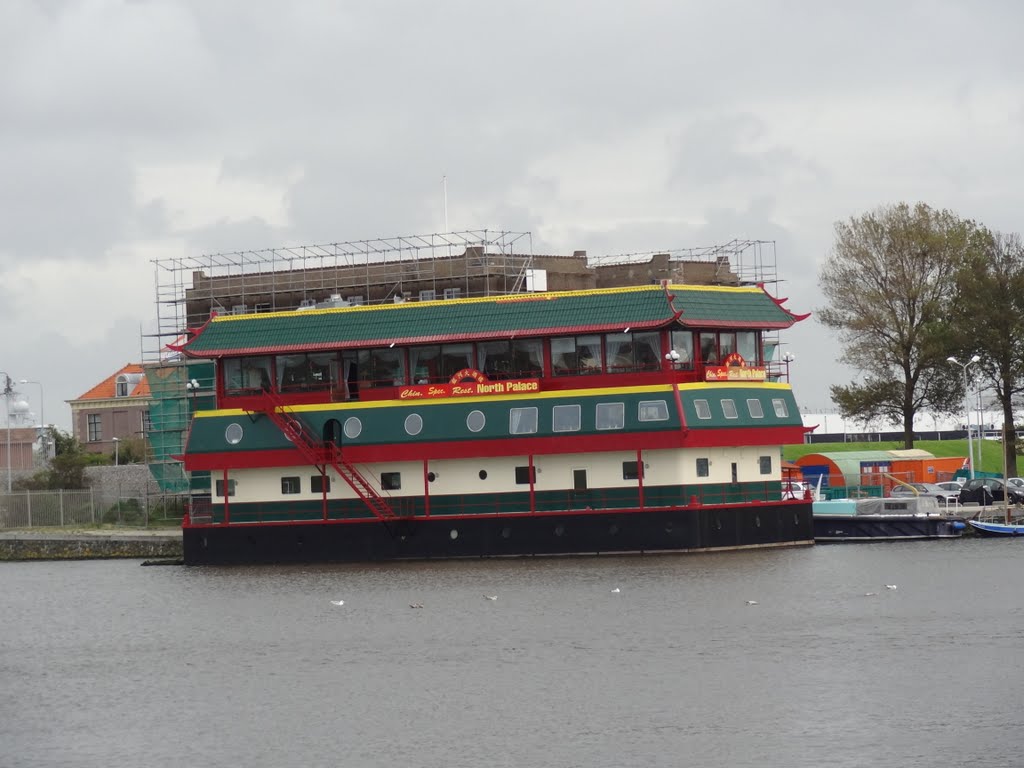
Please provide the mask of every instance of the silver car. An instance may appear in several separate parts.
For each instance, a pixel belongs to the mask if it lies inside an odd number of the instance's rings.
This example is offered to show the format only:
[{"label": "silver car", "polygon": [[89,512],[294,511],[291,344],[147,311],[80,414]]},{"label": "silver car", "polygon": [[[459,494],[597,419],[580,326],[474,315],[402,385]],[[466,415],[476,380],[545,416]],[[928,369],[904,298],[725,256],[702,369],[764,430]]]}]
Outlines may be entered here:
[{"label": "silver car", "polygon": [[945,504],[954,503],[959,499],[960,487],[955,490],[943,488],[939,484],[914,482],[906,484],[894,485],[889,494],[891,498],[903,498],[917,496],[933,496],[941,503]]}]

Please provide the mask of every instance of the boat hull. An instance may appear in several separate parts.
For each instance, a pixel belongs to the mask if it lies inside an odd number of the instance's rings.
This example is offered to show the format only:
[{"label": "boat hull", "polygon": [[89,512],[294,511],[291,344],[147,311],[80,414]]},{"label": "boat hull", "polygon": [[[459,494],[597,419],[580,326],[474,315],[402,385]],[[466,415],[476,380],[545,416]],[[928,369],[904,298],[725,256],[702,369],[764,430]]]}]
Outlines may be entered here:
[{"label": "boat hull", "polygon": [[186,526],[183,530],[184,562],[190,565],[382,561],[395,560],[705,551],[813,544],[811,505],[806,502],[724,505],[648,510],[609,510],[568,513],[403,518],[392,521],[298,522]]},{"label": "boat hull", "polygon": [[904,540],[960,538],[966,527],[963,519],[954,517],[907,515],[894,514],[890,515],[841,515],[815,514],[813,518],[814,540],[822,543],[841,542]]},{"label": "boat hull", "polygon": [[977,535],[988,537],[999,537],[1004,538],[1018,536],[1024,536],[1024,525],[1003,524],[971,520],[969,522]]}]

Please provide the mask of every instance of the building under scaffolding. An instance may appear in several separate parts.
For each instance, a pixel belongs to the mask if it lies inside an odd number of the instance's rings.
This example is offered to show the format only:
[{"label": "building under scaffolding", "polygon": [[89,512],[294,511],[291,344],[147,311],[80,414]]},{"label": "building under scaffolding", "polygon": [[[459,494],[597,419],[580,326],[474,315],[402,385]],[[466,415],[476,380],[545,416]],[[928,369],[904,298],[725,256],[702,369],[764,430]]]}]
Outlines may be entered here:
[{"label": "building under scaffolding", "polygon": [[193,411],[214,406],[214,364],[183,359],[172,349],[188,330],[202,325],[213,314],[241,314],[389,302],[441,300],[540,291],[580,290],[671,281],[677,283],[735,285],[776,282],[774,242],[735,240],[723,245],[702,248],[589,257],[585,250],[562,256],[534,254],[530,232],[475,230],[462,232],[244,251],[155,260],[156,331],[143,339],[144,364],[152,396],[148,437],[150,470],[166,493],[209,493],[209,476],[186,477],[180,459]]}]

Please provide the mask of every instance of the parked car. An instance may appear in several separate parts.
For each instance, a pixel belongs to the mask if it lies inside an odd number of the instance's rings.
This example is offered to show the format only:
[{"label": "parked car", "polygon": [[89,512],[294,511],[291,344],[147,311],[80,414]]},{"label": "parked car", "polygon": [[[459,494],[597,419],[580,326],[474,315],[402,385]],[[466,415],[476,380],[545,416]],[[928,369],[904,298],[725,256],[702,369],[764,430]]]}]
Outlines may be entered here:
[{"label": "parked car", "polygon": [[944,481],[935,484],[945,490],[953,492],[958,495],[964,484],[965,480],[953,480],[949,481]]},{"label": "parked car", "polygon": [[781,494],[782,499],[803,499],[806,493],[809,488],[809,484],[799,481],[785,481],[782,483]]},{"label": "parked car", "polygon": [[[1006,485],[1000,478],[976,478],[966,483],[960,493],[959,504],[972,503],[982,506],[987,506],[997,502],[1004,502],[1006,492]],[[1024,488],[1016,489],[1011,485],[1008,492],[1009,502],[1013,504],[1024,504]]]},{"label": "parked car", "polygon": [[915,496],[932,496],[944,504],[955,503],[959,500],[960,492],[959,486],[956,491],[943,488],[938,484],[930,483],[914,483],[894,485],[890,491],[889,496],[895,498],[905,498]]},{"label": "parked car", "polygon": [[1024,490],[1024,478],[1016,477],[1009,477],[1006,482],[1013,489],[1020,489]]}]

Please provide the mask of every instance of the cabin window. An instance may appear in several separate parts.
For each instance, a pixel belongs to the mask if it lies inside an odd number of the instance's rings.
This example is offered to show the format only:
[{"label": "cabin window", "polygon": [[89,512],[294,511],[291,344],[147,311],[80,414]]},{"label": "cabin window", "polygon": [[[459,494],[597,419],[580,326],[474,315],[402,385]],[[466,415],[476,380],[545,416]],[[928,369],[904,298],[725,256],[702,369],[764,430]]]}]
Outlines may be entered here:
[{"label": "cabin window", "polygon": [[698,477],[709,477],[710,473],[709,469],[710,465],[710,462],[708,458],[696,458],[696,473]]},{"label": "cabin window", "polygon": [[719,359],[724,362],[730,355],[736,352],[736,338],[735,333],[720,333],[718,336]]},{"label": "cabin window", "polygon": [[409,365],[412,376],[412,383],[421,385],[441,381],[440,366],[440,345],[428,345],[426,346],[415,346],[409,348]]},{"label": "cabin window", "polygon": [[596,428],[599,430],[615,430],[624,428],[624,403],[598,403],[596,407]]},{"label": "cabin window", "polygon": [[268,355],[242,358],[225,358],[222,363],[222,377],[226,394],[232,395],[247,394],[255,394],[271,389],[271,359]]},{"label": "cabin window", "polygon": [[602,372],[601,336],[597,335],[584,335],[572,337],[556,337],[551,339],[552,370],[555,376],[597,374]]},{"label": "cabin window", "polygon": [[662,399],[657,401],[640,401],[638,408],[638,417],[640,422],[663,421],[668,419],[668,409],[667,402]]},{"label": "cabin window", "polygon": [[490,379],[495,380],[514,378],[530,378],[540,376],[543,371],[543,345],[540,339],[526,339],[522,340],[481,342],[477,344],[477,368]]},{"label": "cabin window", "polygon": [[750,414],[751,418],[762,419],[764,415],[763,408],[759,399],[751,398],[746,400],[749,414]]},{"label": "cabin window", "polygon": [[552,427],[554,432],[566,432],[579,431],[581,427],[581,406],[577,404],[571,405],[557,405],[552,407]]},{"label": "cabin window", "polygon": [[387,491],[401,489],[401,472],[381,472],[381,489]]},{"label": "cabin window", "polygon": [[536,471],[535,467],[527,466],[517,466],[515,469],[515,483],[521,485],[528,485],[536,482]]},{"label": "cabin window", "polygon": [[537,432],[538,426],[538,407],[527,407],[525,408],[510,408],[510,415],[509,430],[510,434],[533,434]]},{"label": "cabin window", "polygon": [[236,445],[241,441],[244,434],[244,431],[241,425],[237,423],[230,423],[225,430],[225,438],[226,442],[232,445]]},{"label": "cabin window", "polygon": [[466,422],[467,429],[472,432],[476,433],[481,431],[484,427],[486,423],[486,416],[479,410],[473,410],[467,415]]},{"label": "cabin window", "polygon": [[406,382],[403,349],[390,347],[368,350],[359,350],[358,355],[359,377],[371,387],[383,387],[400,386]]},{"label": "cabin window", "polygon": [[462,343],[458,344],[446,344],[441,346],[440,373],[443,381],[448,381],[462,370],[474,368],[474,345],[470,343]]},{"label": "cabin window", "polygon": [[775,414],[778,418],[788,418],[788,410],[786,402],[782,399],[772,399],[772,403]]},{"label": "cabin window", "polygon": [[704,364],[709,365],[717,365],[720,361],[717,345],[717,334],[710,332],[705,332],[700,334],[700,343],[701,359]]},{"label": "cabin window", "polygon": [[738,414],[734,399],[725,398],[720,401],[725,419],[738,419]]},{"label": "cabin window", "polygon": [[692,369],[693,365],[693,335],[690,331],[678,330],[673,330],[670,337],[671,349],[669,352],[670,360],[674,367],[682,369]]},{"label": "cabin window", "polygon": [[336,355],[328,353],[316,353],[312,354],[301,354],[283,355],[275,357],[275,367],[277,374],[278,391],[286,393],[307,391],[328,390],[337,378],[338,362]]},{"label": "cabin window", "polygon": [[404,428],[408,435],[413,436],[417,435],[422,431],[423,425],[422,417],[418,414],[413,413],[407,416],[404,423]]},{"label": "cabin window", "polygon": [[360,419],[357,417],[350,417],[344,422],[343,431],[346,438],[353,439],[357,438],[361,433],[362,425]]},{"label": "cabin window", "polygon": [[641,464],[635,460],[622,462],[622,476],[624,480],[638,480],[643,474],[643,469]]},{"label": "cabin window", "polygon": [[694,405],[698,419],[712,419],[711,411],[708,400],[704,399],[694,399]]},{"label": "cabin window", "polygon": [[759,362],[758,347],[758,334],[753,331],[740,331],[736,333],[736,350],[748,365],[757,365]]},{"label": "cabin window", "polygon": [[102,422],[100,414],[87,414],[88,442],[94,442],[102,440]]},{"label": "cabin window", "polygon": [[645,333],[627,333],[609,334],[605,336],[607,359],[607,369],[609,373],[655,370],[660,369],[660,335],[654,331]]},{"label": "cabin window", "polygon": [[761,456],[759,459],[759,467],[761,475],[768,475],[772,474],[772,456]]},{"label": "cabin window", "polygon": [[325,475],[315,475],[310,477],[311,483],[311,492],[321,494],[330,492],[330,477]]},{"label": "cabin window", "polygon": [[301,483],[299,477],[288,476],[290,477],[281,477],[281,493],[287,495],[301,493]]},{"label": "cabin window", "polygon": [[486,480],[488,475],[487,471],[482,469],[478,472],[478,476],[480,480]]},{"label": "cabin window", "polygon": [[[215,496],[223,498],[225,497],[225,487],[224,480],[219,479],[215,481]],[[231,497],[235,496],[236,488],[236,481],[232,479],[227,480],[227,497]]]}]

